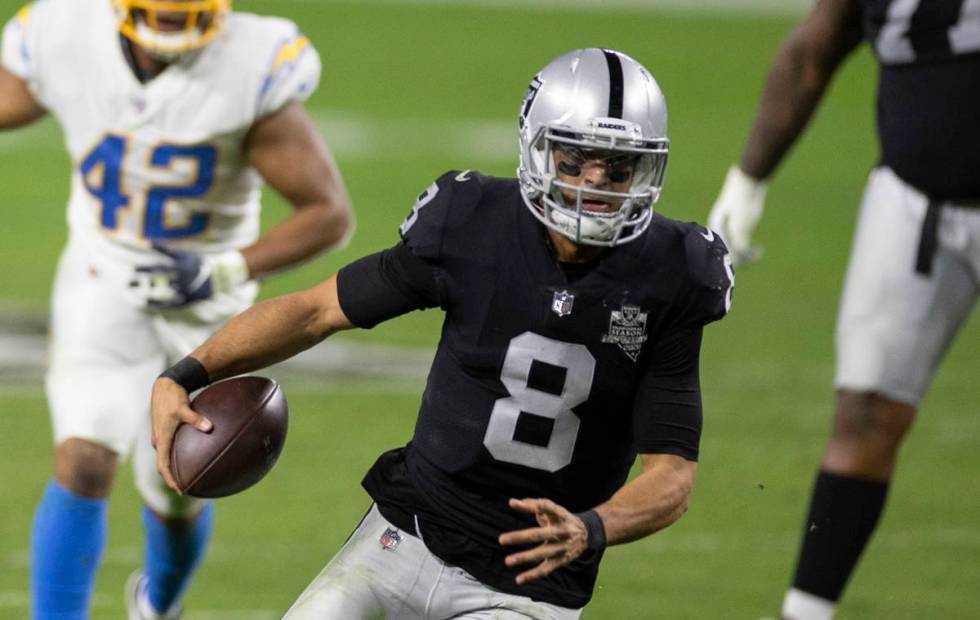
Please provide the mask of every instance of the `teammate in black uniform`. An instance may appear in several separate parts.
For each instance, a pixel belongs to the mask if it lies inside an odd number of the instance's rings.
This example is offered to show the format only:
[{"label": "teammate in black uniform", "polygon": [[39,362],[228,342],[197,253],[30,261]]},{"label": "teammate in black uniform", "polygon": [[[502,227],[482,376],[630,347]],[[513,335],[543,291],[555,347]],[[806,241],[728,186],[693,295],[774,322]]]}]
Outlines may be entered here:
[{"label": "teammate in black uniform", "polygon": [[732,168],[708,223],[725,238],[738,265],[759,256],[750,239],[761,214],[767,180],[806,125],[839,64],[864,39],[872,46],[880,67],[877,106],[880,159],[869,180],[863,201],[837,325],[837,400],[833,432],[816,481],[793,585],[784,602],[783,616],[795,620],[828,619],[881,513],[901,442],[913,422],[918,405],[945,351],[975,304],[980,286],[980,165],[980,3],[973,0],[818,0],[808,18],[790,36],[773,63],[754,125],[739,166]]},{"label": "teammate in black uniform", "polygon": [[[610,50],[586,49],[559,57],[534,78],[522,107],[520,179],[491,178],[469,170],[442,175],[417,200],[394,247],[356,261],[314,289],[265,302],[237,318],[156,383],[152,406],[160,470],[171,480],[166,456],[178,422],[203,423],[186,405],[188,389],[281,360],[343,328],[366,327],[415,309],[440,306],[447,315],[410,444],[381,455],[362,483],[376,503],[347,544],[287,613],[287,618],[481,618],[575,618],[589,600],[604,546],[634,540],[670,525],[683,514],[693,484],[701,424],[698,358],[703,325],[727,313],[734,276],[725,246],[711,231],[654,214],[650,207],[660,194],[667,155],[666,111],[661,90],[647,70],[627,56]],[[639,453],[644,473],[627,484],[628,471]]]}]

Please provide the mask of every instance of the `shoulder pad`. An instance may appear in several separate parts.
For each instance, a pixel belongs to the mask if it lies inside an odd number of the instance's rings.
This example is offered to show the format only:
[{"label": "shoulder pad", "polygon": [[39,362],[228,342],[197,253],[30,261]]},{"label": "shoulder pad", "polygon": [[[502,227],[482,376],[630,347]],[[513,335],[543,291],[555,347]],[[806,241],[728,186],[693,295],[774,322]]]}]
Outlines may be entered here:
[{"label": "shoulder pad", "polygon": [[447,228],[453,228],[453,222],[468,219],[469,207],[476,204],[482,194],[482,174],[468,170],[462,171],[454,170],[443,174],[419,195],[409,214],[399,227],[400,237],[420,257],[433,259],[438,258],[441,253]]},{"label": "shoulder pad", "polygon": [[303,35],[292,21],[283,18],[258,16],[245,13],[233,13],[229,26],[232,39],[230,52],[236,59],[239,66],[253,66],[258,75],[257,116],[261,117],[276,111],[291,101],[305,101],[315,90],[320,80],[321,64],[319,54],[309,39]]},{"label": "shoulder pad", "polygon": [[2,43],[2,65],[16,76],[26,80],[30,78],[31,62],[32,53],[29,36],[29,29],[32,25],[32,5],[25,5],[15,16],[7,22],[3,30]]},{"label": "shoulder pad", "polygon": [[24,5],[4,26],[2,38],[2,56],[0,56],[0,63],[12,73],[29,83],[37,78],[34,58],[41,43],[40,32],[54,30],[56,38],[64,28],[59,28],[60,24],[56,23],[62,13],[73,8],[71,5],[53,6],[51,0],[37,0]]},{"label": "shoulder pad", "polygon": [[688,274],[693,288],[692,311],[702,324],[722,318],[730,310],[735,277],[730,255],[726,246],[720,237],[711,230],[696,224],[692,223],[687,225],[689,229],[684,239],[684,244]]}]

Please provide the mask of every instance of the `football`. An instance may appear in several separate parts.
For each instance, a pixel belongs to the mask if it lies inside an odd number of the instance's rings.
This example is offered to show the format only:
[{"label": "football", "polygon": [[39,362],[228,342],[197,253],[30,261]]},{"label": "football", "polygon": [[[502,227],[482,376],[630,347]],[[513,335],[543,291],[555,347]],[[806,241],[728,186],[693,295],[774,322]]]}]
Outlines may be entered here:
[{"label": "football", "polygon": [[234,378],[215,383],[202,390],[189,404],[192,409],[210,419],[214,428],[206,434],[187,424],[178,427],[172,445],[170,456],[171,470],[182,493],[199,498],[217,498],[237,493],[253,485],[265,476],[276,462],[284,444],[288,422],[287,399],[278,383],[265,377],[248,376]]}]

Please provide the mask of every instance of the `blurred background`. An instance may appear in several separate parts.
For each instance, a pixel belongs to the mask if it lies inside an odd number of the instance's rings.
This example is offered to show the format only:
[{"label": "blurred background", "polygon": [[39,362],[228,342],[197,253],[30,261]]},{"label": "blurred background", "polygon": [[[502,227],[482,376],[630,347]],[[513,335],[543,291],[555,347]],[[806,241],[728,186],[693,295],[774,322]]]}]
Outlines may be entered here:
[{"label": "blurred background", "polygon": [[[728,167],[740,154],[767,68],[781,41],[810,4],[808,0],[351,0],[234,0],[236,10],[291,17],[317,47],[324,65],[322,82],[307,107],[333,149],[355,203],[358,229],[349,247],[265,283],[264,297],[312,285],[356,257],[391,245],[416,196],[445,170],[470,168],[511,177],[517,165],[517,114],[528,80],[550,59],[575,47],[615,47],[650,68],[667,96],[671,155],[660,211],[675,219],[704,221]],[[779,172],[758,237],[766,252],[761,262],[738,272],[733,313],[706,333],[702,364],[705,424],[698,480],[689,512],[677,525],[642,541],[609,550],[586,619],[753,619],[776,614],[792,568],[813,474],[830,427],[834,320],[857,204],[877,149],[873,128],[874,63],[864,48],[844,66],[808,134]],[[344,541],[370,502],[359,481],[380,451],[406,443],[411,433],[427,366],[439,334],[441,314],[431,310],[330,340],[297,362],[268,371],[284,385],[292,411],[286,448],[275,470],[258,487],[217,503],[218,524],[208,557],[186,600],[187,620],[270,620],[277,619]],[[941,368],[906,447],[884,520],[839,612],[843,619],[980,618],[980,406],[980,321],[975,315]],[[32,512],[50,471],[50,424],[41,386],[47,304],[54,267],[66,235],[64,212],[70,167],[56,123],[50,120],[0,138],[0,620],[27,618],[27,546]],[[137,497],[124,466],[111,503],[109,541],[94,600],[93,619],[123,618],[122,583],[142,558]],[[287,212],[279,198],[267,193],[263,221],[270,226]],[[0,15],[9,19],[21,3],[0,0]]]}]

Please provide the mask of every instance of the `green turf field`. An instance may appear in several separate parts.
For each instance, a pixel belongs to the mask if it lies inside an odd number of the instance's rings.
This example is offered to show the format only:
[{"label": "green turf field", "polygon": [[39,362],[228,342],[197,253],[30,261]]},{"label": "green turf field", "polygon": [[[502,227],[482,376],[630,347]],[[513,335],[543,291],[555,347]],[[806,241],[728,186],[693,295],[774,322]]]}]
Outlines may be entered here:
[{"label": "green turf field", "polygon": [[[573,47],[616,47],[648,65],[664,89],[670,113],[671,160],[660,210],[674,218],[704,220],[729,165],[739,153],[769,61],[794,18],[728,11],[583,10],[549,2],[549,8],[481,8],[481,2],[328,2],[324,0],[237,0],[238,9],[291,16],[317,46],[325,63],[321,86],[308,106],[334,148],[357,208],[358,229],[350,247],[268,283],[266,295],[315,283],[349,260],[395,242],[397,226],[420,191],[447,168],[471,168],[506,176],[516,168],[516,114],[528,80],[550,58]],[[844,67],[812,130],[783,168],[770,193],[768,214],[759,231],[767,256],[739,274],[732,315],[707,332],[702,365],[706,423],[698,482],[690,511],[677,525],[646,540],[609,550],[587,619],[748,619],[775,615],[789,577],[813,473],[830,426],[833,323],[856,207],[865,176],[876,156],[873,123],[874,66],[865,50]],[[313,382],[283,375],[292,410],[290,436],[279,465],[260,486],[219,503],[214,546],[186,601],[188,620],[271,620],[278,617],[342,542],[368,503],[359,479],[379,452],[407,441],[413,425],[419,386],[405,381]],[[840,609],[843,619],[980,618],[980,471],[978,467],[980,322],[975,315],[944,363],[906,448],[884,521]],[[63,240],[68,168],[57,127],[50,121],[0,138],[0,317],[44,316],[50,281]],[[40,380],[0,382],[0,620],[27,618],[27,542],[31,515],[49,471],[49,426]],[[120,588],[141,557],[137,498],[124,469],[110,511],[110,538],[94,601],[93,619],[123,618]],[[347,342],[433,347],[441,315],[431,312],[402,318],[374,330],[344,336]],[[285,213],[283,205],[270,195],[264,221],[269,224]],[[0,0],[0,15],[13,15],[18,2]]]}]

